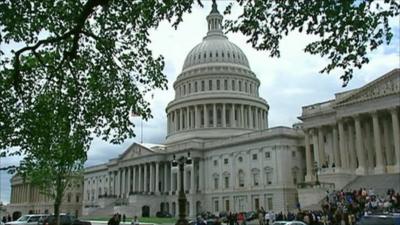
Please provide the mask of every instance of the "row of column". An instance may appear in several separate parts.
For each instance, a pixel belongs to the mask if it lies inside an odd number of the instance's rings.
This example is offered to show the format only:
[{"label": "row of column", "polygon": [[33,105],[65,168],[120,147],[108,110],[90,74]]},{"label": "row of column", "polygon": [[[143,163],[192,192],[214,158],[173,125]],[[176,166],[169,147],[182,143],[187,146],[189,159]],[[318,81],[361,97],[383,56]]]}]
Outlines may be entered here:
[{"label": "row of column", "polygon": [[[356,169],[357,174],[364,174],[373,168],[375,173],[384,173],[387,166],[395,166],[396,169],[400,168],[400,148],[399,115],[397,108],[393,108],[386,111],[375,111],[368,114],[358,114],[351,117],[342,118],[335,124],[315,128],[307,129],[305,133],[306,161],[307,175],[310,179],[313,173],[313,161],[317,162],[318,167],[331,167],[333,166],[346,169]],[[313,150],[313,155],[311,151],[311,145]],[[330,144],[326,140],[331,140]]]},{"label": "row of column", "polygon": [[[171,193],[177,193],[178,189],[180,186],[180,173],[178,173],[178,169],[171,166],[171,162],[149,162],[143,164],[135,165],[121,168],[117,171],[109,173],[110,178],[109,181],[109,190],[111,190],[111,194],[123,198],[128,197],[130,193],[140,192],[139,193],[157,194],[169,192]],[[203,165],[202,160],[193,161],[194,165],[185,167],[184,176],[184,187],[185,191],[189,191],[190,193],[194,193],[201,188],[201,184],[200,179],[203,179]]]},{"label": "row of column", "polygon": [[184,130],[203,128],[219,127],[228,128],[233,128],[264,129],[268,128],[268,111],[264,109],[255,106],[239,104],[205,104],[201,105],[188,106],[169,112],[167,116],[168,122],[168,133],[171,133]]},{"label": "row of column", "polygon": [[11,198],[11,203],[21,203],[28,202],[29,191],[28,186],[27,184],[22,184],[18,185],[14,185],[12,189]]}]

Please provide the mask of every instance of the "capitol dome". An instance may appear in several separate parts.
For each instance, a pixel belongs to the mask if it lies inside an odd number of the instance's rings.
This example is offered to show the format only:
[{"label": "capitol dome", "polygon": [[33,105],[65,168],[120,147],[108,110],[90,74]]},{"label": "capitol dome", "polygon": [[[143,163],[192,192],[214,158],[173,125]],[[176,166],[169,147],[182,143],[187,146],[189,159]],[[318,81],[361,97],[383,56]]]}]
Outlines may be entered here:
[{"label": "capitol dome", "polygon": [[250,69],[250,67],[246,56],[243,52],[239,47],[228,40],[222,33],[219,35],[214,35],[206,36],[202,42],[194,47],[189,53],[186,58],[183,67],[183,71],[187,69],[211,63],[230,63],[230,64],[243,66]]},{"label": "capitol dome", "polygon": [[184,62],[182,70],[174,83],[175,99],[166,106],[167,120],[167,133],[166,144],[172,144],[190,140],[208,140],[229,137],[268,128],[268,113],[269,107],[266,101],[259,96],[259,90],[260,82],[255,74],[251,71],[247,57],[239,47],[228,40],[222,29],[223,16],[219,13],[215,1],[213,1],[212,10],[207,17],[208,31],[202,42],[195,46],[188,54]]}]

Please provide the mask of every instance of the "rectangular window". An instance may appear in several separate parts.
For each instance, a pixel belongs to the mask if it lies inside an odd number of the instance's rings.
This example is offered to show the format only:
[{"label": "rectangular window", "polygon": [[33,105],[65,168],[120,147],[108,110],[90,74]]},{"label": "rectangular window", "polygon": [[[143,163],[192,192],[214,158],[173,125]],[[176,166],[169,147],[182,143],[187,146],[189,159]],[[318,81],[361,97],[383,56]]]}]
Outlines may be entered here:
[{"label": "rectangular window", "polygon": [[241,90],[242,92],[242,82],[240,80],[238,85],[239,87],[238,86],[240,92]]},{"label": "rectangular window", "polygon": [[252,157],[253,160],[257,160],[257,156],[259,156],[257,154],[253,154]]},{"label": "rectangular window", "polygon": [[205,91],[205,81],[201,81],[201,91]]},{"label": "rectangular window", "polygon": [[228,86],[228,81],[226,80],[224,80],[224,90],[227,90]]},{"label": "rectangular window", "polygon": [[185,96],[186,92],[186,85],[184,85],[183,88],[183,93]]},{"label": "rectangular window", "polygon": [[218,165],[218,161],[216,160],[214,160],[214,166],[217,166]]},{"label": "rectangular window", "polygon": [[213,84],[212,86],[212,80],[209,80],[209,89],[211,92],[212,89]]},{"label": "rectangular window", "polygon": [[195,85],[195,90],[193,91],[197,92],[198,90],[198,84],[196,80]]},{"label": "rectangular window", "polygon": [[267,199],[268,209],[269,210],[273,210],[273,201],[272,197],[270,197]]},{"label": "rectangular window", "polygon": [[229,178],[227,175],[224,179],[225,183],[225,188],[229,188]]},{"label": "rectangular window", "polygon": [[235,90],[235,80],[232,80],[232,90]]},{"label": "rectangular window", "polygon": [[217,80],[217,82],[216,89],[219,90],[220,90],[220,80]]},{"label": "rectangular window", "polygon": [[192,93],[191,92],[191,83],[189,83],[188,88],[188,94]]},{"label": "rectangular window", "polygon": [[219,204],[218,200],[215,200],[214,202],[214,206],[215,210],[213,211],[218,212],[219,210]]},{"label": "rectangular window", "polygon": [[224,164],[228,164],[229,161],[228,158],[225,158],[224,160]]},{"label": "rectangular window", "polygon": [[214,189],[218,189],[219,179],[218,178],[214,178]]},{"label": "rectangular window", "polygon": [[265,152],[265,157],[266,159],[270,159],[270,152]]}]

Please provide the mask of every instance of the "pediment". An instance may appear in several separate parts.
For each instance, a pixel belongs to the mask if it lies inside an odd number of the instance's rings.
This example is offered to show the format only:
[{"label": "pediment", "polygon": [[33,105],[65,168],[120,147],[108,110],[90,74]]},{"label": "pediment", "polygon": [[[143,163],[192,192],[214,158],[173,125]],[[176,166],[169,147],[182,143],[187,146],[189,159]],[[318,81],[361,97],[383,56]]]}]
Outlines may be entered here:
[{"label": "pediment", "polygon": [[122,154],[120,155],[119,160],[125,160],[134,158],[147,155],[151,155],[154,154],[154,151],[142,145],[137,143],[133,143],[132,145],[128,147],[126,151]]},{"label": "pediment", "polygon": [[400,95],[400,69],[395,69],[375,80],[360,88],[343,98],[335,101],[335,107],[348,105],[370,100],[391,95]]}]

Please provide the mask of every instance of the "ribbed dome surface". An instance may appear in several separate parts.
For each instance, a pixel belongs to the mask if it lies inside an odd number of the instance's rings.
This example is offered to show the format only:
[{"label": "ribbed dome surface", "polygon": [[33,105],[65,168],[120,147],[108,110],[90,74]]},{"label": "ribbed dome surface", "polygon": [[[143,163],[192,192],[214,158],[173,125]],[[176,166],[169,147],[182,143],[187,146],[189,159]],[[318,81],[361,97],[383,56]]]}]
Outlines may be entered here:
[{"label": "ribbed dome surface", "polygon": [[219,35],[205,37],[203,41],[199,44],[194,47],[189,53],[186,58],[182,70],[184,70],[194,66],[216,62],[229,63],[240,65],[250,68],[247,57],[240,48],[228,40],[225,36]]}]

